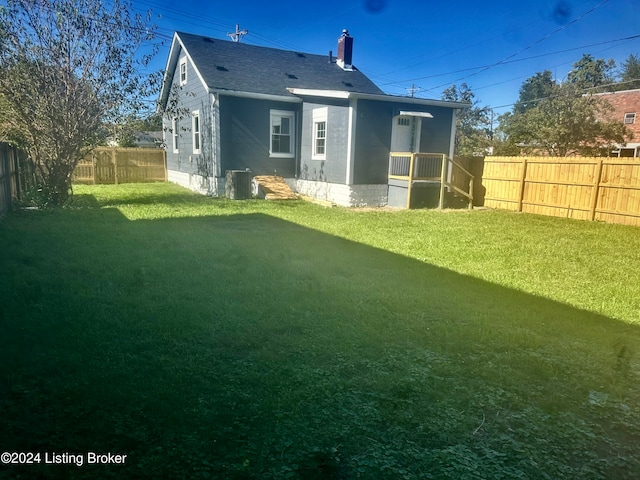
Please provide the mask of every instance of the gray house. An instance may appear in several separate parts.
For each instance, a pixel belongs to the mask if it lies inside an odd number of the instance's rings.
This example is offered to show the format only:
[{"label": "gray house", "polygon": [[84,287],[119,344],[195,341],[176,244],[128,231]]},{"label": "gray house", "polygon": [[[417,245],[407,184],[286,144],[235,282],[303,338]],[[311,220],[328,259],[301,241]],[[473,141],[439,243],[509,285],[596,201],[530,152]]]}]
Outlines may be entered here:
[{"label": "gray house", "polygon": [[392,152],[418,153],[427,152],[452,156],[457,110],[468,104],[387,95],[352,64],[353,38],[345,31],[338,40],[337,54],[320,55],[262,47],[179,32],[174,35],[160,95],[160,108],[166,112],[164,128],[169,180],[208,195],[223,195],[225,171],[250,169],[253,175],[277,175],[283,177],[294,191],[345,206],[384,205],[399,195],[393,189],[406,188],[398,178],[390,179],[390,171],[405,167],[389,165]]}]

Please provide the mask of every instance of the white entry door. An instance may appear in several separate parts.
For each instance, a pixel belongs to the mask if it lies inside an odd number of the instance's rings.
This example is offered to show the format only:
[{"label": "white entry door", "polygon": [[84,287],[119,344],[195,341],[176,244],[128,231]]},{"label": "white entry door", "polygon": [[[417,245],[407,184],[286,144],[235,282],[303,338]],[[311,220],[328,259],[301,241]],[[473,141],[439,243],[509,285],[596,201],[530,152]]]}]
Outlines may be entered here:
[{"label": "white entry door", "polygon": [[393,126],[392,131],[391,152],[414,152],[414,134],[415,128],[414,121],[415,123],[414,117],[410,116],[400,115],[393,118],[394,123]]}]

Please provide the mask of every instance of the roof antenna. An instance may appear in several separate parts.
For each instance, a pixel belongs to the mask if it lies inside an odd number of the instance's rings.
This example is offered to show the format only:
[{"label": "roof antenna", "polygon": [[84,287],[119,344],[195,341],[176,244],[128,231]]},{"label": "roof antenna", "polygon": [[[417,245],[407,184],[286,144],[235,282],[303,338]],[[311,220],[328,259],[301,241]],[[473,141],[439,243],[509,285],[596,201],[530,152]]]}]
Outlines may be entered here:
[{"label": "roof antenna", "polygon": [[246,29],[240,30],[239,28],[239,24],[236,24],[236,29],[235,33],[227,33],[227,36],[231,37],[232,41],[238,44],[243,36],[248,34],[250,32]]}]

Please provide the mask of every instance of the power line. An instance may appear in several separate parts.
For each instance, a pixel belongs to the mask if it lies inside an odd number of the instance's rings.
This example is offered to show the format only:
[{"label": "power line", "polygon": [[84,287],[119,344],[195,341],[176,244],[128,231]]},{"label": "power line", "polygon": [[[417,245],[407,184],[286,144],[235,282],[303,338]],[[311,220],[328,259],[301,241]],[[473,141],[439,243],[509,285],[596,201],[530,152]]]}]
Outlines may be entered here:
[{"label": "power line", "polygon": [[597,5],[578,17],[550,33],[542,37],[520,50],[510,55],[499,61],[484,67],[480,70],[469,75],[455,80],[446,84],[436,86],[426,90],[428,91],[443,87],[450,83],[456,83],[484,72],[497,66],[505,64],[514,57],[530,49],[563,30],[569,26],[576,23],[609,1],[610,0],[603,0]]},{"label": "power line", "polygon": [[[632,36],[585,45],[557,51],[507,61],[503,62],[504,65],[526,61],[547,56],[555,55],[568,52],[612,43],[632,40],[640,38],[640,34]],[[381,86],[393,85],[411,82],[450,75],[456,73],[484,69],[491,66],[493,64],[486,65],[466,68],[444,73],[434,74],[426,76],[379,84]],[[428,90],[432,90],[439,87],[434,87]]]},{"label": "power line", "polygon": [[[524,26],[520,27],[483,40],[470,45],[467,45],[452,51],[446,51],[443,53],[434,57],[429,57],[426,59],[410,65],[384,73],[372,76],[372,79],[383,77],[418,66],[431,61],[450,56],[468,49],[482,45],[496,39],[500,38],[504,35],[516,32],[534,24],[537,22],[532,22]],[[441,51],[445,49],[440,49]]]},{"label": "power line", "polygon": [[[601,89],[607,87],[621,85],[640,81],[640,77],[635,79],[618,82],[614,82],[606,84],[589,87],[584,88],[582,91],[585,93],[590,90],[597,89]],[[560,97],[562,95],[552,95],[543,97],[527,100],[527,103],[532,103],[554,98]],[[501,105],[494,107],[490,107],[493,109],[498,109],[513,106],[522,102],[516,102],[508,104]],[[601,92],[604,93],[614,93],[613,89],[612,91],[608,92]]]}]

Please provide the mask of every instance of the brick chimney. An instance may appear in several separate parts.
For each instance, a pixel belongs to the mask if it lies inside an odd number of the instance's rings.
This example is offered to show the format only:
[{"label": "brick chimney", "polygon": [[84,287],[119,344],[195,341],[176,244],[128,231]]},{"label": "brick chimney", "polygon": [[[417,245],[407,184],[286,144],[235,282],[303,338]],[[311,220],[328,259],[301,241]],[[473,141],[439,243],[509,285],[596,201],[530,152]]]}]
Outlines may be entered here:
[{"label": "brick chimney", "polygon": [[345,28],[342,33],[341,37],[338,39],[338,43],[337,64],[344,70],[349,71],[353,71],[352,61],[353,39]]}]

